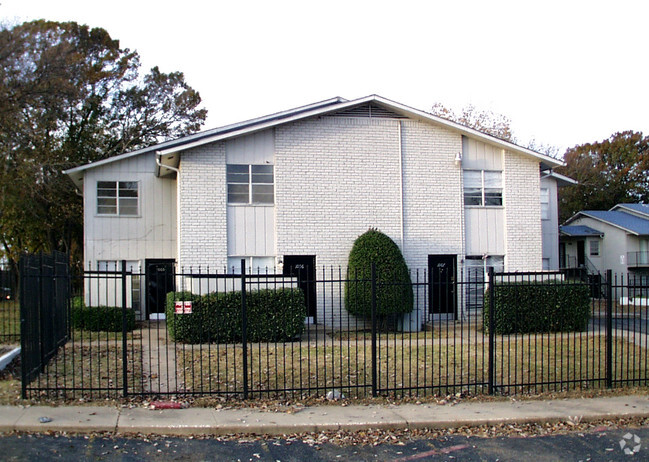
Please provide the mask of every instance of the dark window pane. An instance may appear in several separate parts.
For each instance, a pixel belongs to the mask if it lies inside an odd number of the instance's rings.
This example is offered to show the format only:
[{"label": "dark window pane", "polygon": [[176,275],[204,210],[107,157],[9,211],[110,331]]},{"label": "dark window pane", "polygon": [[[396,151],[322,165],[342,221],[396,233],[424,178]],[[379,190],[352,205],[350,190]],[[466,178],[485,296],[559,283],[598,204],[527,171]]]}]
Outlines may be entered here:
[{"label": "dark window pane", "polygon": [[119,205],[119,215],[137,215],[138,211],[138,203],[137,198],[120,198]]},{"label": "dark window pane", "polygon": [[99,181],[97,184],[97,188],[100,189],[116,189],[116,182],[114,181]]},{"label": "dark window pane", "polygon": [[465,199],[465,205],[475,205],[479,206],[482,205],[482,192],[480,188],[465,188],[464,201]]},{"label": "dark window pane", "polygon": [[500,190],[485,189],[485,205],[490,206],[502,206],[502,191]]},{"label": "dark window pane", "polygon": [[267,164],[265,165],[252,165],[251,167],[253,175],[258,173],[261,174],[273,174],[273,169],[274,171],[273,165],[269,165]]},{"label": "dark window pane", "polygon": [[117,213],[117,207],[115,206],[108,206],[98,205],[97,209],[97,213],[100,214],[111,214],[113,215]]},{"label": "dark window pane", "polygon": [[248,194],[244,194],[230,193],[228,195],[228,203],[235,204],[245,204],[249,203],[249,198]]},{"label": "dark window pane", "polygon": [[247,195],[249,190],[248,184],[229,184],[228,187],[228,192],[234,193],[245,194]]},{"label": "dark window pane", "polygon": [[273,185],[253,185],[252,196],[252,202],[257,203],[272,204],[274,201],[274,190]]}]

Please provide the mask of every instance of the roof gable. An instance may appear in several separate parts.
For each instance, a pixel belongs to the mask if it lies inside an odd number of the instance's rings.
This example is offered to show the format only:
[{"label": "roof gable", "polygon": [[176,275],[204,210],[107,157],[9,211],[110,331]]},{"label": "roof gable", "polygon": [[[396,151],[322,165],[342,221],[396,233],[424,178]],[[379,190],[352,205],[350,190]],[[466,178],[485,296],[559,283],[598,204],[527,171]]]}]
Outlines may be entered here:
[{"label": "roof gable", "polygon": [[108,163],[122,160],[129,157],[153,151],[160,155],[167,155],[218,141],[236,137],[288,123],[316,116],[330,115],[339,116],[343,115],[359,117],[410,118],[443,126],[459,133],[517,153],[532,157],[551,167],[562,165],[562,162],[549,156],[528,149],[449,120],[401,104],[375,95],[365,97],[350,101],[338,97],[304,106],[225,126],[157,144],[146,148],[70,169],[65,171],[76,182],[82,181],[83,171]]},{"label": "roof gable", "polygon": [[620,211],[615,210],[607,211],[588,210],[579,212],[567,221],[566,225],[576,220],[580,217],[588,217],[616,227],[635,235],[649,235],[649,218],[645,218]]},{"label": "roof gable", "polygon": [[622,204],[618,204],[611,208],[611,211],[619,210],[634,214],[635,215],[639,215],[645,217],[649,219],[649,204],[631,203],[626,203]]}]

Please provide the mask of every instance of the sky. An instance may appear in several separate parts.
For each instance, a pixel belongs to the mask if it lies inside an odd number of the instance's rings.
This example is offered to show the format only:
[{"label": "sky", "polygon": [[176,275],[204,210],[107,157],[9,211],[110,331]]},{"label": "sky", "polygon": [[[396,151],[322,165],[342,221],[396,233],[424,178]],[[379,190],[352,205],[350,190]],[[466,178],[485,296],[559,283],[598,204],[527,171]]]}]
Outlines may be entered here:
[{"label": "sky", "polygon": [[182,71],[188,84],[199,92],[208,111],[205,130],[338,96],[350,99],[376,94],[427,112],[437,102],[456,110],[468,105],[508,116],[519,145],[530,141],[556,147],[562,153],[571,146],[606,139],[618,131],[633,130],[649,134],[649,40],[646,30],[649,4],[646,0],[586,1],[489,1],[329,0],[325,2],[277,0],[254,1],[80,0],[0,0],[0,17],[6,26],[34,19],[72,21],[106,29],[121,46],[139,52],[143,72],[157,65],[163,72]]}]

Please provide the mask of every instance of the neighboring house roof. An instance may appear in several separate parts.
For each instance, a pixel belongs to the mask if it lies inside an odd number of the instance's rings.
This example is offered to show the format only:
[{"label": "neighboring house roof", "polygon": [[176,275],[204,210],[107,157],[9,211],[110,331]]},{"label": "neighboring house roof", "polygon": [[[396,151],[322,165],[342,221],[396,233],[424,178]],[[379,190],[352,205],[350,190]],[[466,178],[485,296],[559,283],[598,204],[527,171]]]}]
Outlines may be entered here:
[{"label": "neighboring house roof", "polygon": [[560,226],[559,230],[561,234],[567,237],[604,237],[604,233],[590,227],[581,225],[575,225],[571,226]]},{"label": "neighboring house roof", "polygon": [[611,209],[613,211],[620,209],[625,210],[629,210],[638,214],[646,215],[649,219],[649,204],[631,203],[627,203],[623,204],[618,204]]},{"label": "neighboring house roof", "polygon": [[619,228],[631,234],[638,235],[649,235],[649,217],[647,219],[617,210],[603,211],[588,210],[579,212],[569,219],[566,223],[567,224],[572,222],[580,217],[588,217]]},{"label": "neighboring house roof", "polygon": [[487,134],[444,118],[433,115],[387,99],[377,95],[372,95],[350,101],[343,98],[338,97],[289,110],[210,130],[205,131],[106,159],[77,167],[65,171],[79,186],[82,181],[84,171],[96,167],[146,153],[155,152],[161,156],[169,155],[206,144],[239,136],[312,117],[325,115],[354,108],[362,105],[371,104],[403,116],[441,125],[465,135],[499,146],[510,151],[519,153],[536,158],[547,168],[563,165],[562,161]]},{"label": "neighboring house roof", "polygon": [[543,172],[544,176],[542,177],[545,178],[549,177],[555,179],[558,186],[562,187],[563,186],[567,186],[577,184],[579,183],[577,181],[569,177],[560,174],[550,170],[551,171]]}]

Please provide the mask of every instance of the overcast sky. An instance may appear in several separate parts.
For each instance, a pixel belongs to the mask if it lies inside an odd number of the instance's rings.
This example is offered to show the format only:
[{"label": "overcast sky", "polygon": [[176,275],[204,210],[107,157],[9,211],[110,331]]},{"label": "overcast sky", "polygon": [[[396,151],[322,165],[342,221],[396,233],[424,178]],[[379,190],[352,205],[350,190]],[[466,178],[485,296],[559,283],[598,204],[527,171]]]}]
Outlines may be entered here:
[{"label": "overcast sky", "polygon": [[561,149],[607,138],[616,131],[635,130],[649,134],[649,40],[647,32],[649,1],[554,1],[409,1],[299,0],[231,1],[51,0],[0,0],[0,16],[7,25],[33,19],[68,20],[106,29],[124,47],[139,51],[144,71],[158,64],[163,72],[183,71],[189,84],[200,92],[208,112],[207,129],[338,96],[350,99],[376,94],[428,112],[435,101],[456,109],[468,104],[507,115],[521,145],[532,139]]}]

